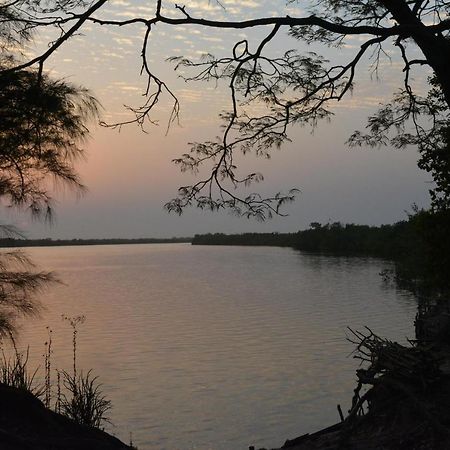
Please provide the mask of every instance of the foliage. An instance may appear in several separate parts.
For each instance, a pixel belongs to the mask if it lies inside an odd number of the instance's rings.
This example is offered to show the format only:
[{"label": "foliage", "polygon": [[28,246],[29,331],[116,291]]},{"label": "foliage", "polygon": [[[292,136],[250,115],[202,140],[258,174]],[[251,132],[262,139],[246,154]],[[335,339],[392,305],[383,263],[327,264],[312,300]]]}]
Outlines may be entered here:
[{"label": "foliage", "polygon": [[310,228],[293,233],[247,233],[236,235],[228,235],[220,233],[194,236],[193,245],[250,245],[289,246],[304,251],[328,254],[374,256],[389,258],[398,258],[412,252],[412,244],[417,247],[418,243],[417,232],[408,221],[401,221],[391,225],[372,226],[353,224],[343,224],[338,222],[323,224],[315,222],[311,223]]},{"label": "foliage", "polygon": [[82,192],[83,187],[73,167],[73,162],[82,155],[83,151],[77,144],[87,137],[88,131],[85,125],[86,121],[97,114],[97,104],[94,98],[85,90],[59,80],[52,80],[44,75],[38,83],[38,74],[32,71],[24,70],[0,76],[0,196],[4,199],[8,199],[11,205],[28,207],[33,215],[47,214],[51,213],[51,198],[47,187],[49,178]]},{"label": "foliage", "polygon": [[68,394],[63,393],[60,405],[61,413],[72,419],[79,424],[99,428],[106,422],[110,421],[105,415],[111,408],[111,402],[105,398],[101,390],[101,386],[97,382],[97,377],[93,377],[90,370],[86,375],[82,373],[75,376],[63,371],[62,376],[63,384]]},{"label": "foliage", "polygon": [[68,246],[99,245],[147,244],[162,243],[187,243],[192,241],[192,237],[173,237],[171,238],[147,238],[125,239],[121,238],[105,239],[82,239],[78,238],[72,239],[54,239],[50,238],[38,239],[30,239],[10,238],[0,239],[0,247],[8,248],[21,247],[33,247]]},{"label": "foliage", "polygon": [[53,407],[56,412],[62,414],[83,425],[99,428],[109,420],[106,414],[111,408],[111,403],[104,395],[98,382],[98,377],[94,377],[90,369],[86,375],[82,372],[78,374],[76,357],[77,353],[77,326],[84,322],[84,316],[68,317],[63,316],[63,320],[68,321],[72,329],[73,373],[56,369],[57,375],[57,395],[54,399],[54,384],[51,379],[52,366],[51,361],[53,352],[52,347],[52,331],[48,329],[48,339],[45,343],[44,366],[44,384],[38,384],[35,379],[39,371],[39,366],[32,373],[29,368],[29,349],[24,352],[19,352],[14,339],[11,335],[10,343],[12,347],[12,352],[5,352],[3,348],[0,360],[0,382],[8,386],[25,390],[42,399],[46,408],[52,408],[52,398],[54,400]]},{"label": "foliage", "polygon": [[14,353],[10,356],[6,355],[2,348],[2,357],[0,361],[0,382],[8,386],[27,391],[38,397],[42,396],[43,392],[43,387],[35,384],[35,377],[38,370],[37,369],[30,373],[28,366],[29,352],[28,347],[25,353],[19,352],[13,339],[12,340]]},{"label": "foliage", "polygon": [[[370,118],[366,132],[356,132],[349,138],[352,145],[392,145],[396,147],[416,146],[420,153],[419,167],[430,172],[436,185],[431,191],[433,208],[439,210],[447,208],[450,191],[448,184],[448,138],[450,91],[450,60],[449,21],[450,7],[447,1],[399,0],[368,0],[360,2],[343,0],[318,0],[301,3],[303,15],[282,14],[278,16],[257,17],[246,20],[233,20],[195,17],[188,5],[171,7],[164,0],[153,0],[154,12],[144,16],[127,14],[125,19],[119,19],[106,8],[106,0],[90,2],[51,0],[47,3],[18,1],[6,4],[1,10],[11,35],[22,37],[32,31],[54,27],[61,34],[40,54],[31,58],[25,58],[0,72],[4,74],[36,67],[39,74],[50,57],[88,22],[113,27],[142,26],[144,33],[141,49],[143,74],[147,77],[143,104],[130,108],[130,119],[108,125],[116,128],[133,122],[143,128],[155,122],[152,114],[164,94],[173,100],[173,107],[169,122],[177,121],[180,106],[175,93],[154,71],[148,57],[148,45],[157,24],[175,27],[193,25],[204,27],[243,30],[266,27],[267,33],[254,47],[246,38],[231,44],[229,57],[216,57],[207,52],[203,59],[193,60],[178,56],[170,59],[186,81],[225,81],[230,91],[231,108],[222,113],[223,131],[217,139],[192,143],[190,151],[174,161],[181,169],[199,173],[200,179],[196,184],[180,187],[179,196],[165,206],[168,210],[180,213],[189,205],[214,210],[226,208],[237,214],[262,219],[282,212],[281,207],[296,196],[296,190],[264,197],[256,193],[248,193],[245,188],[264,179],[260,173],[240,174],[236,161],[239,152],[268,157],[271,148],[289,140],[289,127],[293,124],[317,126],[318,121],[332,117],[332,105],[356,91],[355,74],[370,61],[375,75],[381,71],[383,59],[393,53],[402,63],[403,82],[391,101]],[[345,47],[354,54],[346,61],[328,61],[316,52],[304,51],[304,45],[313,43],[332,48]],[[275,56],[268,50],[269,44],[285,31],[299,43]],[[428,93],[422,94],[424,84],[428,86]],[[360,46],[354,45],[355,36],[360,40]]]},{"label": "foliage", "polygon": [[57,406],[58,411],[80,424],[98,428],[104,423],[109,421],[105,414],[111,409],[111,402],[105,398],[101,390],[101,386],[97,381],[98,377],[92,377],[92,370],[89,370],[86,375],[82,372],[78,375],[77,366],[77,344],[78,326],[85,322],[85,316],[68,317],[63,315],[62,319],[70,324],[72,331],[73,370],[71,374],[65,371],[57,372],[62,378],[62,383],[66,391],[58,397]]},{"label": "foliage", "polygon": [[450,263],[450,238],[448,232],[450,228],[450,214],[449,210],[433,211],[414,209],[407,219],[390,225],[373,226],[353,224],[343,224],[339,222],[322,224],[317,222],[311,223],[309,229],[291,233],[247,233],[236,235],[229,235],[220,233],[195,236],[192,243],[196,245],[250,245],[289,246],[303,251],[335,255],[371,256],[385,258],[395,261],[395,273],[382,273],[385,278],[393,277],[400,287],[411,290],[420,297],[447,297],[450,292],[450,279],[447,274]]},{"label": "foliage", "polygon": [[[34,217],[51,218],[52,208],[51,181],[57,186],[74,188],[78,193],[82,193],[84,188],[74,167],[74,162],[83,155],[82,144],[88,136],[87,121],[98,116],[98,103],[88,91],[64,81],[52,79],[44,73],[42,67],[16,69],[24,55],[24,45],[32,39],[34,30],[41,22],[32,20],[39,15],[53,14],[62,9],[67,10],[87,5],[83,0],[63,0],[44,2],[38,0],[26,1],[18,0],[0,4],[0,202],[4,205],[29,210]],[[39,306],[35,296],[47,285],[57,280],[51,273],[37,271],[30,259],[19,251],[10,252],[1,251],[0,256],[0,337],[9,336],[14,330],[14,319],[19,314],[30,314],[39,311]],[[21,237],[20,232],[0,222],[0,236],[4,238]]]},{"label": "foliage", "polygon": [[417,146],[419,153],[418,167],[432,174],[434,186],[430,191],[431,203],[433,211],[442,211],[450,208],[450,149],[449,130],[450,124],[449,107],[438,84],[436,77],[429,80],[431,88],[426,98],[411,94],[410,88],[402,90],[393,98],[392,102],[379,109],[377,113],[369,118],[367,128],[367,135],[358,131],[353,133],[348,142],[352,146],[365,144],[373,147],[385,145],[390,145],[395,148],[404,148],[408,146]]},{"label": "foliage", "polygon": [[15,251],[0,251],[0,339],[13,336],[15,331],[14,322],[18,315],[32,315],[38,312],[40,307],[40,303],[37,299],[38,294],[49,284],[57,281],[56,277],[51,273],[48,272],[36,271],[32,262],[22,251],[17,250]]},{"label": "foliage", "polygon": [[[91,119],[98,117],[99,104],[88,91],[65,81],[52,79],[43,72],[43,67],[34,68],[26,67],[16,70],[23,56],[22,45],[32,39],[33,31],[40,23],[32,19],[64,10],[68,13],[75,8],[86,6],[87,2],[80,0],[63,0],[44,2],[38,0],[26,1],[19,0],[0,4],[0,200],[10,206],[29,209],[33,216],[51,218],[52,208],[52,199],[49,187],[49,181],[75,189],[78,193],[82,193],[84,188],[74,167],[74,162],[84,154],[81,145],[86,139],[89,131],[85,124]],[[39,311],[36,296],[43,287],[57,280],[52,273],[36,272],[30,259],[20,251],[3,251],[0,255],[0,337],[13,337],[14,319],[18,313],[29,314]],[[74,373],[72,377],[63,371],[63,383],[70,393],[69,398],[65,395],[58,399],[58,408],[80,423],[98,427],[105,420],[104,413],[110,408],[110,404],[101,393],[97,381],[91,374],[76,376],[76,325],[78,321],[76,317],[71,323],[73,329]],[[30,376],[27,370],[28,353],[24,356],[18,352],[14,344],[14,357],[8,360],[4,354],[0,373],[5,384],[34,392],[33,382],[36,371]],[[50,406],[51,394],[51,330],[45,352],[45,387],[39,392],[44,393],[46,406]],[[11,227],[0,225],[5,238],[20,237],[19,233]]]},{"label": "foliage", "polygon": [[450,293],[450,278],[448,275],[448,268],[450,264],[450,238],[449,234],[450,224],[450,209],[435,212],[420,210],[410,217],[410,222],[412,227],[416,233],[417,239],[412,242],[410,246],[421,251],[411,251],[411,257],[409,267],[409,272],[405,278],[413,279],[421,287],[428,291],[434,291],[435,297],[443,297],[443,300],[447,300]]},{"label": "foliage", "polygon": [[213,233],[215,234],[207,233],[209,234],[195,235],[191,245],[228,245],[251,246],[293,246],[296,241],[297,233],[251,233],[235,234]]},{"label": "foliage", "polygon": [[450,210],[450,126],[444,123],[440,128],[435,130],[434,137],[436,142],[434,146],[421,144],[419,145],[420,157],[418,162],[418,166],[431,174],[435,184],[434,188],[430,190],[431,204],[434,211],[441,211],[445,212]]}]

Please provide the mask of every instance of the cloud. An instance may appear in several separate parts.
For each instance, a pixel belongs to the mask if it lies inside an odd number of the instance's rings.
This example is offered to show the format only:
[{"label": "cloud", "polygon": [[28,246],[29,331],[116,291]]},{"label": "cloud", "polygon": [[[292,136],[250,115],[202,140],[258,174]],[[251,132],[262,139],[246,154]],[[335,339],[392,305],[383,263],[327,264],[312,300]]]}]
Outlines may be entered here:
[{"label": "cloud", "polygon": [[134,43],[133,39],[129,38],[124,38],[116,37],[118,38],[113,38],[113,41],[117,42],[119,45],[123,45],[132,46],[134,45]]},{"label": "cloud", "polygon": [[108,58],[112,58],[123,59],[125,55],[114,52],[108,51],[103,53],[102,52],[102,56]]}]

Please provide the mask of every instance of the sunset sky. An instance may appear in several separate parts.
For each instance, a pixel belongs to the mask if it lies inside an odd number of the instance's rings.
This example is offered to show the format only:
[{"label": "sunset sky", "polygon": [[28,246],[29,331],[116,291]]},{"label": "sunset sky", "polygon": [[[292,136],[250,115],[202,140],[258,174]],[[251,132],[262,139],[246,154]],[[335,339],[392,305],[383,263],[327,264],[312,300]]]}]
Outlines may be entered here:
[{"label": "sunset sky", "polygon": [[[170,101],[160,103],[157,114],[161,126],[148,127],[146,135],[133,124],[119,131],[92,125],[92,136],[87,145],[88,159],[77,166],[90,192],[79,200],[69,192],[57,192],[56,223],[52,227],[32,222],[24,213],[9,217],[31,237],[73,238],[190,236],[196,233],[216,232],[273,231],[287,232],[305,228],[312,221],[336,221],[372,224],[388,223],[405,218],[413,203],[423,206],[428,204],[429,175],[417,170],[417,150],[371,149],[348,149],[344,143],[352,131],[364,128],[366,118],[402,84],[402,66],[391,44],[386,47],[390,55],[381,60],[379,74],[374,74],[367,61],[361,65],[354,92],[334,107],[335,116],[331,122],[321,122],[316,130],[294,126],[290,133],[292,142],[273,152],[271,160],[260,160],[250,156],[238,157],[243,169],[262,171],[266,180],[254,189],[268,194],[296,187],[302,190],[295,203],[284,208],[288,215],[262,223],[235,217],[225,213],[209,213],[194,209],[188,210],[180,217],[163,210],[163,204],[175,196],[178,186],[188,184],[194,179],[188,174],[181,174],[171,160],[188,150],[188,142],[210,139],[220,133],[218,114],[231,105],[226,85],[187,83],[178,78],[167,58],[182,55],[195,59],[208,52],[218,56],[230,55],[235,42],[247,37],[254,46],[268,31],[264,28],[243,32],[157,25],[152,32],[148,58],[155,73],[169,84],[181,102],[180,125],[173,124],[166,136],[166,127],[171,107]],[[122,105],[139,105],[147,80],[139,76],[141,44],[144,30],[141,26],[105,27],[89,24],[75,37],[47,62],[46,69],[55,77],[61,77],[91,89],[103,105],[102,119],[107,122],[125,121],[129,115]],[[224,9],[212,0],[185,1],[192,16],[217,19],[226,18],[235,20],[252,17],[280,15],[307,15],[294,4],[286,8],[283,1],[223,0]],[[339,50],[305,46],[284,34],[271,43],[267,53],[272,56],[293,48],[320,53],[332,61],[346,62],[359,46],[361,38],[355,37]],[[139,16],[152,17],[153,1],[111,0],[98,16],[104,18],[122,19]],[[166,15],[179,16],[171,4],[167,3]],[[48,39],[41,35],[36,38],[37,47],[45,45]],[[424,85],[426,73],[416,75],[417,85]]]}]

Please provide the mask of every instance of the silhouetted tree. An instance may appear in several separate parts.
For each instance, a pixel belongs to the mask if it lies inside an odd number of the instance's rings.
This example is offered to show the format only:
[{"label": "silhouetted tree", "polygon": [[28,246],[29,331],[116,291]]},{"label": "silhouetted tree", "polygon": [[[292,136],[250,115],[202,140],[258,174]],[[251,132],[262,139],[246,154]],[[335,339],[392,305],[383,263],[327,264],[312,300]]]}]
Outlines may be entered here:
[{"label": "silhouetted tree", "polygon": [[[98,103],[85,89],[77,87],[64,81],[51,79],[39,68],[30,67],[17,70],[10,70],[19,64],[20,52],[23,44],[32,38],[34,26],[29,14],[21,10],[24,6],[37,12],[42,2],[36,1],[26,2],[13,1],[0,4],[0,199],[3,207],[7,206],[28,209],[34,217],[50,218],[52,210],[50,182],[60,183],[73,188],[80,193],[84,188],[73,165],[74,161],[84,153],[80,145],[89,133],[85,122],[98,115]],[[13,333],[15,316],[19,313],[31,314],[39,307],[36,296],[45,285],[56,280],[51,273],[37,271],[22,251],[1,251],[0,256],[0,337]],[[0,224],[0,238],[21,235],[14,227]],[[69,5],[83,2],[55,2],[48,14]]]},{"label": "silhouetted tree", "polygon": [[[204,60],[192,61],[182,57],[172,58],[176,69],[185,68],[191,71],[186,80],[206,81],[222,79],[228,82],[232,103],[231,110],[223,112],[224,132],[217,140],[193,144],[190,151],[174,161],[184,170],[198,171],[202,165],[210,163],[209,175],[193,185],[180,188],[178,197],[166,205],[169,210],[181,213],[185,206],[194,204],[202,208],[230,208],[236,213],[261,218],[280,213],[279,206],[293,198],[294,192],[264,198],[255,193],[242,197],[236,187],[260,181],[263,175],[256,173],[239,176],[233,156],[236,151],[252,152],[266,157],[271,146],[278,146],[288,139],[288,126],[294,123],[316,125],[318,121],[331,115],[330,106],[353,91],[355,75],[366,57],[371,57],[376,70],[388,46],[392,46],[403,62],[404,81],[391,101],[370,118],[366,132],[354,132],[349,141],[351,145],[392,145],[396,147],[417,146],[420,153],[419,165],[433,176],[432,202],[435,209],[447,208],[450,196],[448,161],[448,130],[450,95],[450,79],[449,2],[442,0],[318,0],[301,3],[305,16],[259,17],[247,20],[229,21],[195,17],[187,5],[171,7],[161,0],[153,0],[154,13],[119,20],[113,16],[108,19],[107,1],[24,1],[16,0],[3,6],[15,20],[12,25],[23,33],[41,27],[55,26],[60,32],[59,38],[51,42],[44,52],[31,59],[24,59],[6,72],[37,66],[40,71],[50,56],[88,22],[114,27],[142,26],[145,31],[142,49],[142,71],[148,78],[145,103],[133,109],[134,116],[122,123],[110,124],[116,126],[134,122],[143,127],[152,121],[151,113],[164,93],[169,94],[174,100],[171,121],[176,120],[179,109],[178,100],[168,85],[155,74],[147,57],[148,43],[155,25],[160,23],[176,27],[194,25],[210,28],[247,29],[264,26],[271,29],[253,50],[246,39],[234,43],[230,57],[218,58],[208,54]],[[361,43],[348,61],[332,64],[316,53],[295,50],[281,51],[277,57],[269,56],[265,47],[284,30],[301,43],[316,43],[337,49],[356,36]],[[413,83],[412,71],[418,68],[428,68],[429,92],[424,97]],[[17,11],[28,14],[17,19]]]}]

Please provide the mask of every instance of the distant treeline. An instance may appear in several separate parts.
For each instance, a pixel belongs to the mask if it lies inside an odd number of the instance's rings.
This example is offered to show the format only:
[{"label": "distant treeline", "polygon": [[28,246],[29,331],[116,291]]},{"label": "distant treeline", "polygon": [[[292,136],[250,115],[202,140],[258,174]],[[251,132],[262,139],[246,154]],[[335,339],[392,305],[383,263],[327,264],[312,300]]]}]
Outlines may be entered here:
[{"label": "distant treeline", "polygon": [[251,233],[228,235],[219,233],[202,235],[195,235],[192,244],[197,245],[289,246],[303,251],[351,255],[364,255],[398,259],[413,254],[422,255],[427,251],[428,243],[436,238],[440,240],[443,247],[448,248],[448,244],[441,241],[448,240],[449,230],[449,213],[441,214],[436,214],[424,211],[418,211],[407,220],[390,225],[373,226],[350,224],[343,224],[339,222],[323,224],[316,222],[311,223],[309,229],[292,233]]},{"label": "distant treeline", "polygon": [[62,240],[58,239],[54,240],[50,238],[42,239],[24,239],[6,238],[0,239],[0,247],[8,248],[13,247],[39,247],[62,246],[74,246],[97,245],[112,245],[135,244],[175,243],[188,243],[192,241],[192,238],[188,237],[174,238],[176,237],[163,239],[153,238],[123,239],[118,238],[114,239],[80,239]]},{"label": "distant treeline", "polygon": [[297,235],[297,233],[259,233],[227,234],[219,233],[209,234],[195,235],[192,241],[192,245],[227,245],[250,246],[293,246]]},{"label": "distant treeline", "polygon": [[401,221],[391,225],[372,226],[351,224],[342,224],[338,222],[323,225],[319,223],[311,223],[310,229],[298,232],[293,247],[306,251],[326,253],[349,254],[359,254],[391,258],[403,255],[409,252],[412,244],[416,239],[416,230],[411,225],[409,221]]},{"label": "distant treeline", "polygon": [[312,223],[309,229],[292,233],[249,233],[228,235],[220,233],[195,236],[192,242],[193,245],[235,245],[258,246],[272,246],[293,247],[304,251],[325,253],[348,254],[360,254],[389,257],[394,253],[404,253],[409,241],[408,235],[408,222],[403,221],[392,225],[373,226],[335,223],[328,224]]}]

